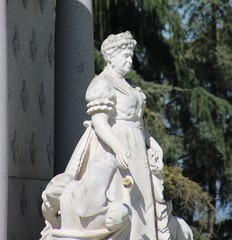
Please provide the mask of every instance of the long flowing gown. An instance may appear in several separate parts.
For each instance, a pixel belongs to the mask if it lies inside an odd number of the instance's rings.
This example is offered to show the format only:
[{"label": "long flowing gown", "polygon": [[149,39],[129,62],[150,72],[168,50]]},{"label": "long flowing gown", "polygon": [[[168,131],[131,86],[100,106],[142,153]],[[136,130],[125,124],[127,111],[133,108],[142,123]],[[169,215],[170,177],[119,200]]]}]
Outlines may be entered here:
[{"label": "long flowing gown", "polygon": [[[148,240],[156,240],[155,206],[155,202],[153,190],[154,188],[148,162],[145,142],[143,121],[142,119],[145,102],[145,96],[139,88],[129,85],[124,78],[112,73],[109,69],[105,68],[103,72],[92,80],[86,94],[86,99],[88,103],[88,113],[92,115],[98,112],[104,112],[108,114],[109,118],[109,123],[114,134],[124,147],[127,150],[131,153],[128,164],[128,169],[122,169],[118,168],[107,192],[107,196],[110,201],[118,201],[121,197],[120,187],[123,178],[127,175],[131,175],[134,181],[134,186],[131,193],[131,203],[132,207],[131,216],[131,224],[127,226],[127,230],[122,233],[115,233],[109,237],[103,239]],[[110,148],[98,138],[91,125],[86,129],[86,132],[78,144],[66,169],[66,173],[80,180],[88,170],[92,161],[103,153],[108,152],[114,154]]]}]

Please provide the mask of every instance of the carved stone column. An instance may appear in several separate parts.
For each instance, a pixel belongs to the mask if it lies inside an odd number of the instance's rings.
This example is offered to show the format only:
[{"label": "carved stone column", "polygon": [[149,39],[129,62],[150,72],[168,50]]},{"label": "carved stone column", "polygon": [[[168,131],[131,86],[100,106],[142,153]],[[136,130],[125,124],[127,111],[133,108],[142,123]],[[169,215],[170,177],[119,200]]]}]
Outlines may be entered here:
[{"label": "carved stone column", "polygon": [[0,222],[0,239],[5,240],[7,239],[7,197],[8,179],[7,174],[8,176],[8,157],[9,159],[8,152],[8,107],[7,109],[8,101],[8,97],[7,74],[7,42],[6,35],[7,37],[6,20],[6,1],[0,1],[0,60],[0,73],[1,71],[0,78],[0,144],[1,148],[0,155],[0,208],[1,215]]},{"label": "carved stone column", "polygon": [[82,122],[87,119],[85,103],[85,93],[88,85],[94,74],[93,28],[92,7],[92,0],[57,0],[56,27],[55,47],[56,51],[55,80],[55,174],[62,172],[64,170],[71,155],[84,130]]}]

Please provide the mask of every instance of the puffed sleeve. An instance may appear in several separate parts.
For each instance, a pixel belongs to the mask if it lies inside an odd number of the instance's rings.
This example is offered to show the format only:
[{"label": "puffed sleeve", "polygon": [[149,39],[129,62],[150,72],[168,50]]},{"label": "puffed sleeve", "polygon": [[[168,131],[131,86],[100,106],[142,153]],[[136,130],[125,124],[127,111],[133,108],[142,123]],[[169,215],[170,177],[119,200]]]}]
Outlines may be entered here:
[{"label": "puffed sleeve", "polygon": [[115,96],[115,90],[108,81],[108,80],[104,78],[100,75],[100,76],[95,77],[90,84],[87,90],[86,95],[86,99],[88,103],[87,105],[88,109],[87,112],[90,116],[98,112],[104,112],[108,113],[114,110],[116,97]]}]

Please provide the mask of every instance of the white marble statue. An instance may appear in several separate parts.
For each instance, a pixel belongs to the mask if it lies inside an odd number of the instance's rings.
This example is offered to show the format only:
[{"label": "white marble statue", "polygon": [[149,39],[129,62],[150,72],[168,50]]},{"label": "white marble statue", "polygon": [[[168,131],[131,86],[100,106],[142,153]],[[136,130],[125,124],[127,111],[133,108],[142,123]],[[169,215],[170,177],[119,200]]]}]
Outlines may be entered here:
[{"label": "white marble statue", "polygon": [[[136,43],[129,31],[119,34],[111,35],[102,43],[101,50],[107,65],[101,74],[94,78],[87,89],[86,98],[88,108],[87,112],[91,117],[91,121],[84,123],[86,130],[76,147],[65,172],[53,178],[42,195],[43,201],[42,209],[46,222],[46,226],[42,232],[42,240],[79,240],[83,239],[130,240],[142,240],[193,239],[191,234],[184,238],[178,238],[176,231],[177,224],[174,217],[170,214],[163,196],[163,153],[161,148],[154,138],[145,130],[142,119],[146,98],[140,89],[128,83],[123,76],[131,71],[133,53]],[[172,223],[170,228],[170,218]]]}]

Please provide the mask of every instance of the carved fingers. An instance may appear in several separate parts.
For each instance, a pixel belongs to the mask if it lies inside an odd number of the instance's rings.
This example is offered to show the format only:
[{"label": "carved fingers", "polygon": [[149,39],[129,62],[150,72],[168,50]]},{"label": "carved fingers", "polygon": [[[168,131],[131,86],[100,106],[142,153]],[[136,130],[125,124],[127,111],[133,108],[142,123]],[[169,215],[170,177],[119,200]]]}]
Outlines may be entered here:
[{"label": "carved fingers", "polygon": [[116,157],[118,164],[119,167],[123,169],[129,168],[128,167],[128,161],[131,156],[131,153],[130,152],[123,149],[121,151],[117,151],[116,153]]},{"label": "carved fingers", "polygon": [[151,171],[155,174],[160,173],[163,171],[163,165],[164,167],[163,160],[163,152],[161,148],[149,148],[147,152],[148,158],[149,163]]}]

